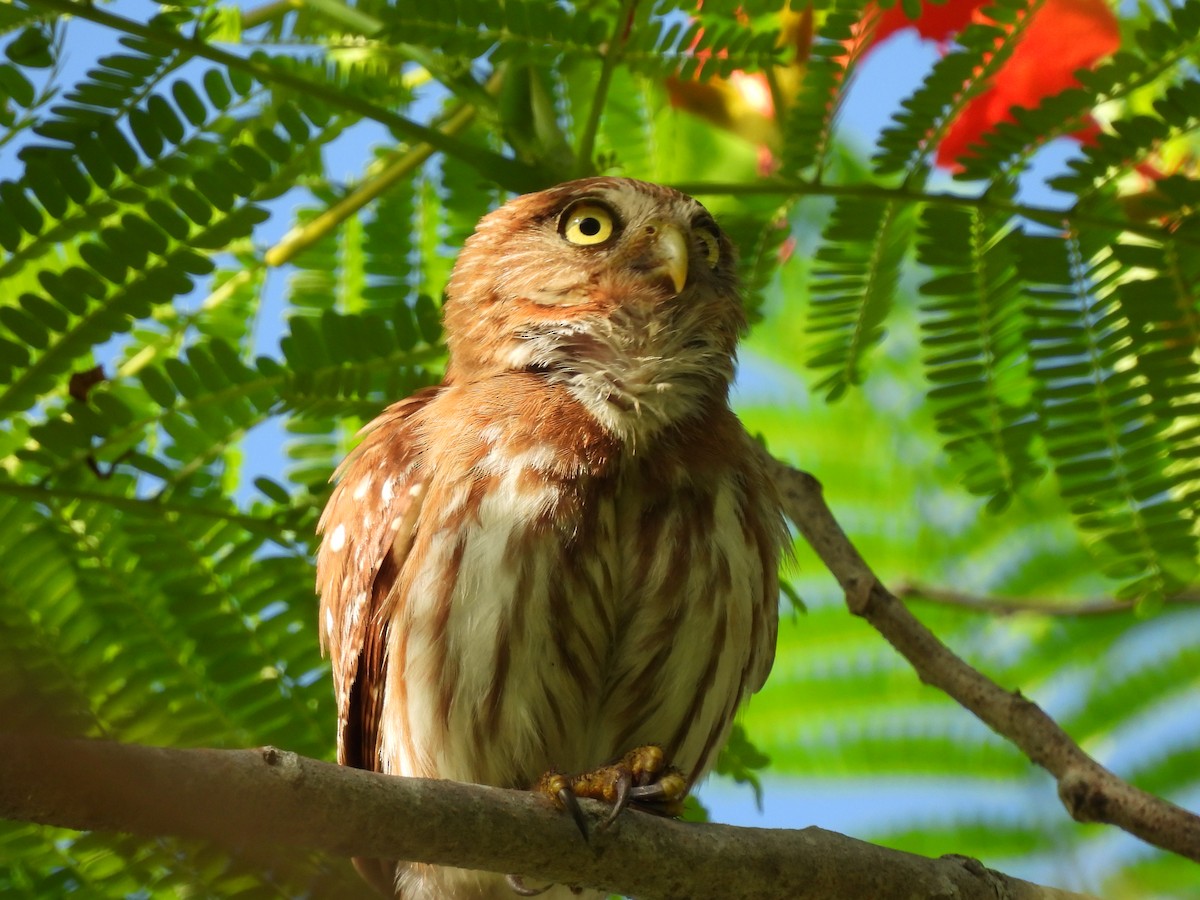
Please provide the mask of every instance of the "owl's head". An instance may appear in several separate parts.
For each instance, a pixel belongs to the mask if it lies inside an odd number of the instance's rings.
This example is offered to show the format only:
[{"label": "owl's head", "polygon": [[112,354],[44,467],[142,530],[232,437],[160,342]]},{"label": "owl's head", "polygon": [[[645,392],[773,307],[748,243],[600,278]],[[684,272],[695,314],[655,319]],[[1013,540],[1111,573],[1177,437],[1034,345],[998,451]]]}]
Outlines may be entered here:
[{"label": "owl's head", "polygon": [[519,197],[483,218],[463,248],[448,286],[445,316],[452,379],[462,381],[516,371],[532,372],[567,386],[606,428],[622,436],[646,435],[692,416],[715,400],[723,403],[732,377],[736,341],[746,322],[736,279],[734,247],[698,201],[666,187],[624,178],[590,178]]}]

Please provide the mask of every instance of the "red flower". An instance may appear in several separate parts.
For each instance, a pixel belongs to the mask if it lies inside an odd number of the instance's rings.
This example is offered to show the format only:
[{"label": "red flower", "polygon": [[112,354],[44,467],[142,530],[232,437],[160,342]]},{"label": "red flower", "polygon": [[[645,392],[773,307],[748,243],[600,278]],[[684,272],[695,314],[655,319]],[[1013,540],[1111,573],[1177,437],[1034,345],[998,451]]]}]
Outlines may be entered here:
[{"label": "red flower", "polygon": [[921,37],[943,42],[969,24],[979,8],[983,6],[986,0],[950,0],[940,5],[925,4],[918,20],[912,20],[907,17],[900,2],[882,12],[871,40],[872,44],[882,42],[893,33],[912,26]]},{"label": "red flower", "polygon": [[[1048,0],[1034,12],[1014,50],[986,90],[972,99],[953,123],[938,148],[937,164],[954,169],[961,168],[958,160],[971,154],[970,148],[1000,122],[1012,120],[1012,107],[1033,108],[1043,99],[1077,85],[1076,71],[1090,67],[1117,50],[1120,43],[1119,24],[1105,0]],[[973,21],[989,22],[981,9],[985,0],[951,0],[942,6],[924,4],[917,20],[908,20],[899,3],[880,15],[878,24],[868,40],[874,45],[901,29],[913,26],[922,37],[943,41]],[[1094,138],[1095,126],[1092,122],[1073,136],[1083,141]]]}]

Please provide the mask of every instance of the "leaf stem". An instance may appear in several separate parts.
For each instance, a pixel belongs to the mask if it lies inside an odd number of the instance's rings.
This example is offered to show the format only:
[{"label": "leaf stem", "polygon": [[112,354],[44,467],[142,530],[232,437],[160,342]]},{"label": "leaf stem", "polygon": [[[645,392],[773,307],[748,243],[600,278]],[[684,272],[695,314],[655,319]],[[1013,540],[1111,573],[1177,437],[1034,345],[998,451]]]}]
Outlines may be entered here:
[{"label": "leaf stem", "polygon": [[623,0],[616,21],[612,37],[604,53],[603,60],[588,116],[578,142],[576,154],[576,175],[581,177],[594,171],[593,160],[595,142],[613,74],[632,25],[637,0]]},{"label": "leaf stem", "polygon": [[381,20],[358,8],[349,6],[339,0],[304,0],[304,5],[353,32],[368,37],[374,37],[385,27]]},{"label": "leaf stem", "polygon": [[[108,448],[138,437],[142,430],[161,422],[165,417],[173,413],[184,413],[224,403],[232,398],[249,396],[260,390],[273,390],[282,397],[286,406],[291,397],[303,394],[303,389],[294,387],[296,373],[282,367],[278,372],[267,374],[260,372],[257,377],[235,383],[206,394],[202,394],[181,401],[152,415],[138,419],[100,439],[94,444],[77,451],[48,472],[46,479],[53,479],[83,464],[89,456],[98,456]],[[433,345],[394,353],[358,363],[353,368],[359,372],[393,371],[399,366],[418,366],[442,358],[446,352],[444,346]],[[342,364],[331,364],[304,372],[305,381],[312,383],[332,371],[346,371]],[[275,408],[269,415],[276,415],[280,410]],[[5,482],[0,478],[0,493]]]},{"label": "leaf stem", "polygon": [[271,0],[273,1],[246,10],[242,13],[241,22],[243,30],[255,28],[292,11],[300,9],[303,5],[301,0]]},{"label": "leaf stem", "polygon": [[267,517],[254,516],[229,510],[215,509],[192,503],[175,503],[154,499],[145,499],[106,492],[81,490],[73,486],[68,488],[58,488],[20,484],[0,479],[0,495],[6,495],[34,502],[59,502],[82,501],[98,503],[133,512],[151,515],[175,515],[214,519],[239,525],[247,530],[258,533],[266,532],[275,533],[286,527],[278,515]]},{"label": "leaf stem", "polygon": [[1200,234],[1192,234],[1184,230],[1171,231],[1161,226],[1082,212],[1072,207],[1062,208],[1045,207],[1000,200],[984,195],[976,196],[926,192],[905,187],[890,187],[874,184],[837,185],[803,180],[764,179],[751,182],[679,182],[671,186],[685,193],[695,196],[801,196],[871,198],[979,209],[1023,217],[1044,225],[1060,227],[1067,223],[1133,233],[1164,243],[1169,242],[1200,247]]}]

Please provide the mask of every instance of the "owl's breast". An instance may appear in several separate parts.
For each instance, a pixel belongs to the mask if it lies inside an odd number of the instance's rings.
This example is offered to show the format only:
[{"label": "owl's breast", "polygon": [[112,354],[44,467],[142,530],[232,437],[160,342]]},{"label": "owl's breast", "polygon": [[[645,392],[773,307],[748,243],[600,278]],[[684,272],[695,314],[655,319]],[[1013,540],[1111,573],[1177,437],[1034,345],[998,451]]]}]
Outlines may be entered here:
[{"label": "owl's breast", "polygon": [[771,501],[748,491],[735,441],[728,465],[689,467],[698,461],[676,460],[673,465],[654,464],[640,468],[619,493],[616,508],[618,590],[615,596],[614,648],[596,721],[605,734],[597,741],[617,753],[649,742],[662,745],[669,759],[693,780],[702,777],[714,763],[740,701],[759,687],[773,656],[777,614],[778,514]]},{"label": "owl's breast", "polygon": [[740,463],[746,437],[727,410],[715,425],[700,423],[696,430],[737,427],[727,435],[681,437],[645,455],[610,439],[572,402],[556,417],[542,417],[531,404],[520,421],[493,421],[466,438],[470,417],[456,422],[457,441],[432,457],[421,523],[399,579],[399,611],[391,629],[386,722],[394,723],[383,740],[389,771],[527,788],[547,769],[582,770],[604,763],[641,743],[659,743],[693,777],[710,767],[740,699],[759,685],[773,642],[778,535],[768,519],[779,514],[748,488]]}]

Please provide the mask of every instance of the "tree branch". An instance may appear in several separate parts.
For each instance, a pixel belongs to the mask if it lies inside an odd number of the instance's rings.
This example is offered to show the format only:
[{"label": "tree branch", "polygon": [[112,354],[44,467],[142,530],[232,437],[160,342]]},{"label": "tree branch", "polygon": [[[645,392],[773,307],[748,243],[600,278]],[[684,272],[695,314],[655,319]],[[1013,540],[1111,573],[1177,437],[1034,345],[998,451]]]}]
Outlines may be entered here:
[{"label": "tree branch", "polygon": [[1091,758],[1043,710],[1020,693],[1003,689],[960,659],[917,619],[897,597],[883,587],[842,530],[823,499],[820,483],[812,476],[776,460],[763,450],[763,459],[782,494],[786,512],[840,584],[851,612],[866,619],[911,663],[922,682],[943,690],[1057,779],[1060,799],[1076,821],[1109,823],[1161,848],[1200,862],[1200,816],[1128,784]]},{"label": "tree branch", "polygon": [[[1084,900],[1084,895],[1036,885],[989,870],[966,857],[927,858],[879,847],[816,828],[787,831],[685,823],[634,812],[623,814],[618,827],[583,842],[572,820],[535,794],[453,782],[402,778],[337,766],[271,748],[256,750],[186,750],[0,733],[0,817],[71,828],[202,838],[233,848],[287,845],[338,855],[405,859],[522,874],[526,879],[573,883],[650,900],[657,898],[785,898],[821,900],[844,897],[897,898],[951,896],[964,900]],[[584,800],[594,824],[606,808]]]}]

